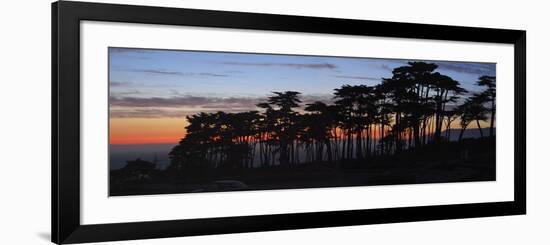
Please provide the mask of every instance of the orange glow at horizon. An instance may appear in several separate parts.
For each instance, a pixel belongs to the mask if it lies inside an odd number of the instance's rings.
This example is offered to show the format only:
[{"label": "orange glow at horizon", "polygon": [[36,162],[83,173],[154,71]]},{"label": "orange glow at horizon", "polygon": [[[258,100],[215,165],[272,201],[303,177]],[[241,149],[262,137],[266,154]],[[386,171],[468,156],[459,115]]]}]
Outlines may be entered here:
[{"label": "orange glow at horizon", "polygon": [[172,143],[177,144],[181,138],[185,136],[185,127],[187,123],[186,119],[176,118],[111,118],[109,122],[109,144],[151,144]]},{"label": "orange glow at horizon", "polygon": [[[189,122],[185,119],[179,118],[111,118],[109,124],[109,144],[116,144],[177,144],[186,134],[185,126],[187,126]],[[378,140],[380,135],[380,128],[377,127],[371,131],[371,139]],[[452,123],[451,128],[454,129],[460,129],[459,120],[457,120]],[[473,122],[468,125],[468,129],[477,129],[477,124]],[[480,122],[482,128],[488,127],[489,122]],[[337,137],[341,136],[342,130],[337,128],[336,133]],[[391,127],[386,127],[384,131],[387,135]],[[445,131],[445,125],[443,129]]]}]

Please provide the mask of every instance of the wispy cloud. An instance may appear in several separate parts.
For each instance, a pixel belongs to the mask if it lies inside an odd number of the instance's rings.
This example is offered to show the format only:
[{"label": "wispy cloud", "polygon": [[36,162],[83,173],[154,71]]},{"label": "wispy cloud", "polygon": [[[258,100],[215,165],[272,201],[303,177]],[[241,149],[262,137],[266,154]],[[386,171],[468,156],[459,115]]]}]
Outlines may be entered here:
[{"label": "wispy cloud", "polygon": [[461,73],[465,73],[477,75],[494,75],[496,69],[496,65],[491,63],[472,63],[452,62],[434,62],[440,67],[437,69],[452,71]]},{"label": "wispy cloud", "polygon": [[120,96],[137,95],[142,94],[144,93],[138,90],[126,90],[124,91],[115,91],[117,92],[112,91],[110,92],[111,96]]},{"label": "wispy cloud", "polygon": [[378,81],[382,80],[380,78],[364,76],[359,76],[341,75],[336,75],[333,77],[341,78],[350,79],[365,80]]},{"label": "wispy cloud", "polygon": [[229,75],[225,74],[209,73],[190,73],[190,75],[208,76],[219,77],[226,77]]},{"label": "wispy cloud", "polygon": [[384,70],[388,71],[392,71],[393,69],[387,65],[386,64],[382,64],[381,66],[380,64],[380,68],[382,68]]},{"label": "wispy cloud", "polygon": [[193,114],[193,112],[177,110],[170,110],[154,108],[127,108],[123,109],[112,109],[110,112],[110,117],[113,118],[185,118],[185,116]]},{"label": "wispy cloud", "polygon": [[131,71],[151,74],[162,75],[166,75],[187,76],[197,76],[218,77],[227,77],[230,75],[224,74],[215,73],[207,72],[197,72],[199,73],[193,72],[185,72],[175,71],[156,69],[132,69]]},{"label": "wispy cloud", "polygon": [[135,97],[116,97],[112,96],[110,99],[110,106],[129,107],[200,107],[211,108],[215,107],[224,108],[232,107],[245,108],[253,108],[261,100],[258,98],[231,98],[233,97],[225,98],[210,97],[194,96],[178,96],[166,98],[160,97],[143,98]]},{"label": "wispy cloud", "polygon": [[219,111],[232,112],[237,112],[248,111],[257,109],[256,104],[263,100],[259,98],[222,98],[194,96],[187,96],[183,97],[161,98],[147,98],[125,97],[120,98],[110,97],[110,118],[181,118],[201,112],[215,112]]},{"label": "wispy cloud", "polygon": [[221,64],[229,65],[246,66],[270,66],[285,67],[297,69],[336,69],[337,67],[336,65],[329,63],[271,63],[263,62],[265,63],[245,62],[221,62]]},{"label": "wispy cloud", "polygon": [[147,73],[151,74],[168,75],[184,75],[184,73],[183,72],[175,71],[171,71],[156,69],[133,69],[130,71],[136,72]]},{"label": "wispy cloud", "polygon": [[[124,97],[110,96],[110,116],[114,118],[150,118],[173,117],[183,117],[201,112],[214,112],[218,111],[233,112],[238,112],[254,110],[258,110],[256,104],[267,101],[267,97],[229,97],[225,98],[201,96],[186,96],[176,96],[167,98],[157,97],[144,98],[138,97]],[[329,104],[332,103],[332,94],[317,94],[315,95],[304,95],[300,96],[302,106],[319,101]]]},{"label": "wispy cloud", "polygon": [[114,81],[110,81],[109,84],[112,87],[123,87],[132,85],[132,83],[130,82],[124,82]]},{"label": "wispy cloud", "polygon": [[244,71],[234,70],[228,70],[230,71],[225,71],[225,73],[234,74],[241,74],[245,73]]},{"label": "wispy cloud", "polygon": [[183,119],[187,116],[190,116],[202,112],[210,113],[214,113],[220,111],[237,113],[238,112],[254,110],[255,109],[245,110],[237,108],[219,108],[206,108],[184,109],[186,110],[171,108],[112,108],[110,111],[110,118],[178,118]]}]

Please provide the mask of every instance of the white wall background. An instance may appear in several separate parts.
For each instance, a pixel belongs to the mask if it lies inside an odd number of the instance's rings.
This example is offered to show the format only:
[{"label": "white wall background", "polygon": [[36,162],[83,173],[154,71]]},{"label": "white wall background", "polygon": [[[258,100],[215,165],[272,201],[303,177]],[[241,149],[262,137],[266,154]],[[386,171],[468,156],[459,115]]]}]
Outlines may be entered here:
[{"label": "white wall background", "polygon": [[[524,216],[485,218],[347,227],[237,234],[106,243],[105,244],[240,244],[366,244],[484,244],[549,244],[550,210],[550,163],[548,155],[549,130],[540,130],[547,127],[550,84],[548,72],[550,36],[548,8],[544,1],[489,1],[467,0],[448,2],[432,0],[368,1],[271,0],[267,1],[241,0],[148,0],[105,0],[111,2],[238,11],[318,16],[487,27],[521,29],[528,30],[527,56],[528,128],[527,142],[528,164],[528,214]],[[5,1],[0,11],[0,83],[1,118],[0,123],[0,190],[2,195],[0,203],[0,244],[48,244],[50,235],[50,14],[50,1],[39,0]]]}]

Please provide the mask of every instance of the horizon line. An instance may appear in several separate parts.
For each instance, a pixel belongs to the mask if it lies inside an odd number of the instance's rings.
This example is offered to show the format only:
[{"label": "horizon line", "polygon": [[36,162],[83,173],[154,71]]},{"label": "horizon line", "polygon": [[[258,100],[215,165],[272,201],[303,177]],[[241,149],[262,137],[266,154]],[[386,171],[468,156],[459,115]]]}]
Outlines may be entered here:
[{"label": "horizon line", "polygon": [[[179,144],[179,140],[176,142],[161,142],[143,143],[112,143],[110,142],[107,144],[112,145],[158,145],[175,144]],[[480,130],[476,127],[472,127],[470,128],[466,128],[466,130]],[[450,128],[450,130],[461,130],[461,128]],[[490,127],[482,127],[481,130],[490,129]],[[442,133],[448,131],[446,130],[444,131],[442,131]],[[496,127],[494,127],[495,129],[496,131]],[[376,138],[374,139],[379,139],[377,138]],[[183,138],[186,136],[182,137]],[[181,138],[180,139],[181,141]]]}]

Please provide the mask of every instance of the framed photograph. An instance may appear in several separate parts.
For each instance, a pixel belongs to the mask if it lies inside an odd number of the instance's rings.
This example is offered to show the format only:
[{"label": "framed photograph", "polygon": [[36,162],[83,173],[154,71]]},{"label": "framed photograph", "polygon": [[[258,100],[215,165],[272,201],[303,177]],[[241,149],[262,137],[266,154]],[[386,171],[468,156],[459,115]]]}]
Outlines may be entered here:
[{"label": "framed photograph", "polygon": [[60,1],[52,4],[52,241],[59,244],[325,227],[526,214],[525,121],[526,31],[452,26],[170,8]]}]

